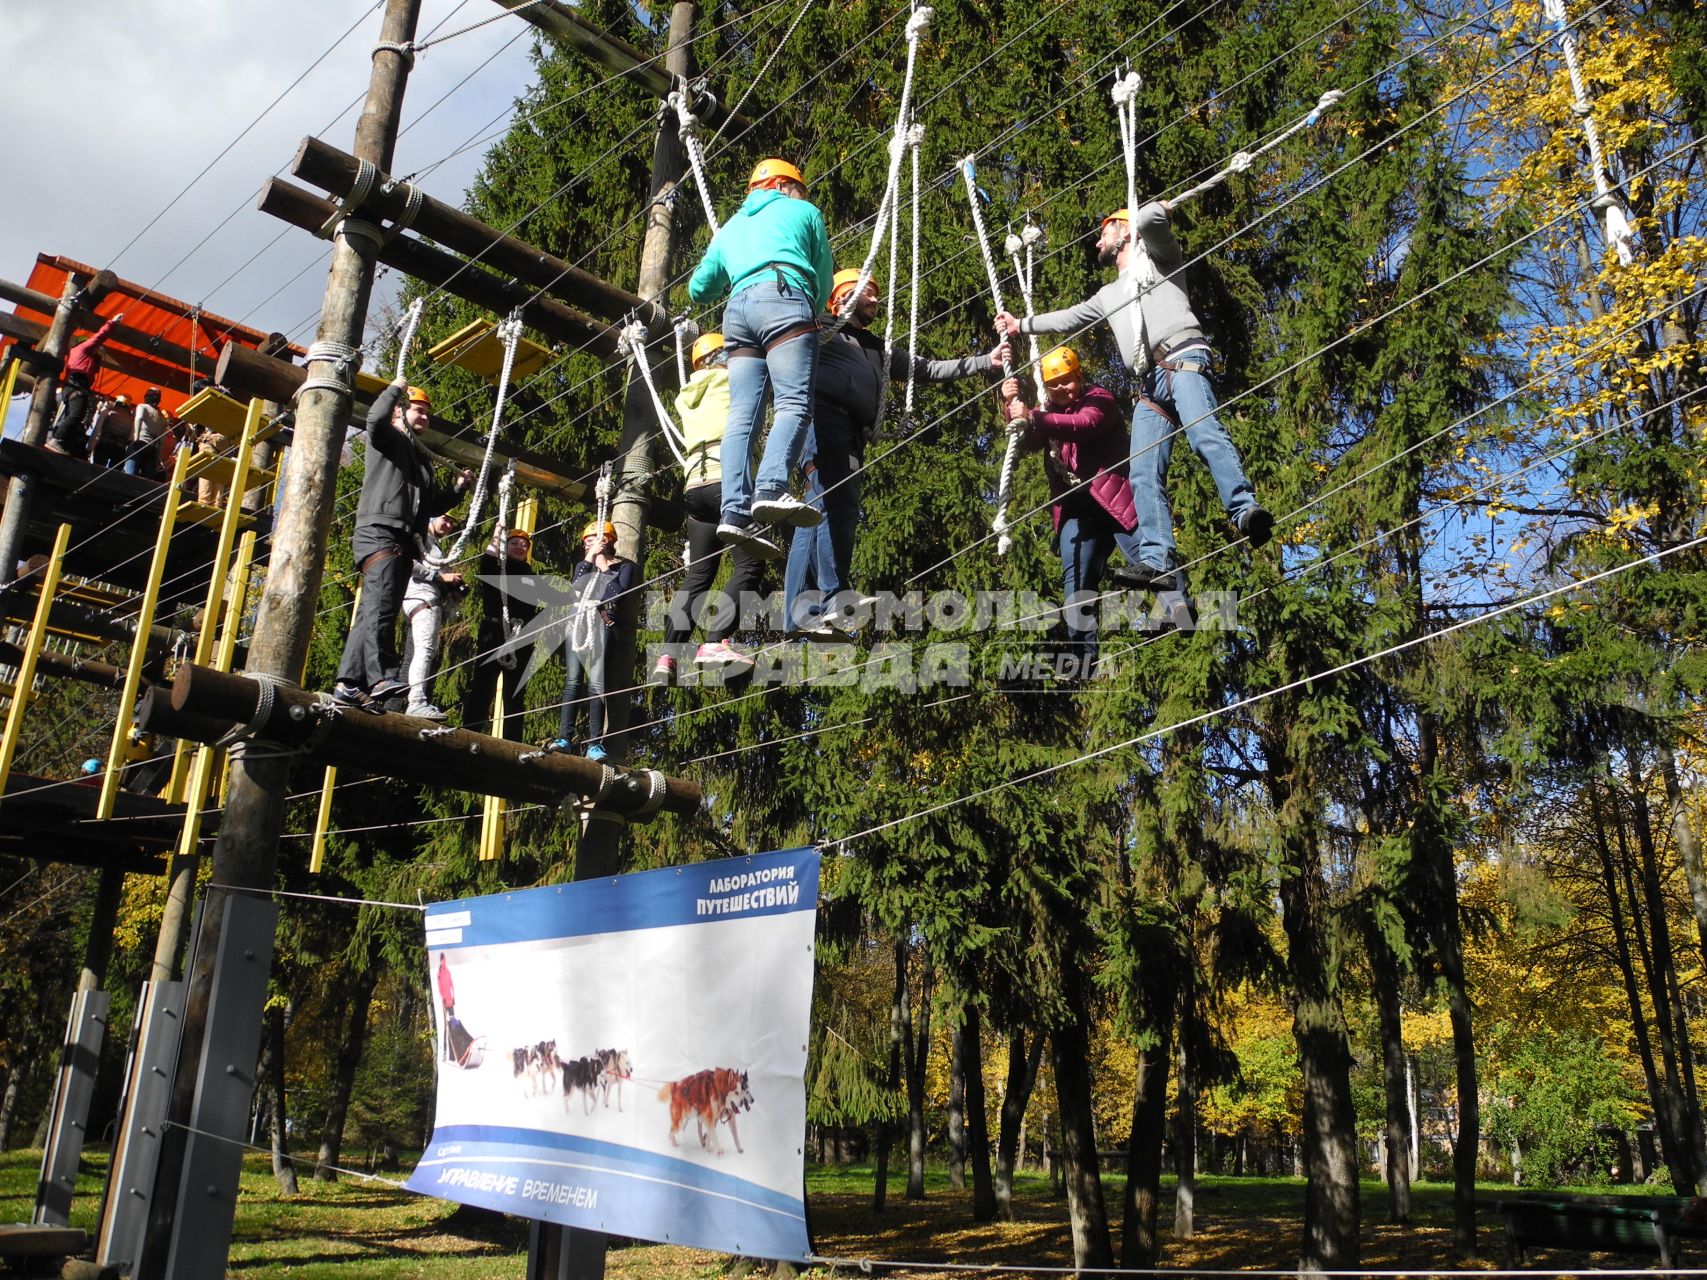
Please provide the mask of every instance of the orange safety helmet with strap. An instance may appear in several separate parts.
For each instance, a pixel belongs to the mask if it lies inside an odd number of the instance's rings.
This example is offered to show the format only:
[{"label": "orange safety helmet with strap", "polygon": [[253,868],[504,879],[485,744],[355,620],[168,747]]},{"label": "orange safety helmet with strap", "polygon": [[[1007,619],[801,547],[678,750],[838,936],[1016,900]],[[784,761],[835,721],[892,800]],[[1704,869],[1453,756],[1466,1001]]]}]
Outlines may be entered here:
[{"label": "orange safety helmet with strap", "polygon": [[596,519],[587,524],[583,531],[581,536],[583,540],[590,536],[602,536],[606,541],[615,542],[617,534],[613,522],[606,521],[602,524]]},{"label": "orange safety helmet with strap", "polygon": [[791,181],[805,188],[807,184],[800,169],[788,161],[775,157],[762,160],[754,169],[749,179],[749,191],[764,188],[775,188],[785,181]]},{"label": "orange safety helmet with strap", "polygon": [[697,369],[701,361],[716,352],[724,349],[726,344],[722,333],[713,331],[702,334],[692,343],[690,364]]},{"label": "orange safety helmet with strap", "polygon": [[405,400],[409,403],[419,403],[426,409],[431,409],[431,399],[429,394],[425,389],[410,385],[405,392]]},{"label": "orange safety helmet with strap", "polygon": [[[829,306],[832,311],[838,311],[842,302],[857,284],[861,274],[861,268],[848,268],[834,273],[831,293],[829,299]],[[882,294],[874,276],[868,282],[869,286]]]}]

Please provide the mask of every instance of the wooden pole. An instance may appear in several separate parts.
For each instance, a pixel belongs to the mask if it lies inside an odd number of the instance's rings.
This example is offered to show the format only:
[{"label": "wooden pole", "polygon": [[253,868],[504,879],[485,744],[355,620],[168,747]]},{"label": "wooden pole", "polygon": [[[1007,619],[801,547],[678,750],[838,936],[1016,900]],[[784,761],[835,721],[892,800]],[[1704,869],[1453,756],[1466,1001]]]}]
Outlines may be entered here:
[{"label": "wooden pole", "polygon": [[[362,341],[374,276],[373,241],[361,234],[364,227],[345,223],[336,236],[318,333],[307,359],[310,381],[300,398],[284,496],[275,529],[265,585],[245,669],[287,681],[297,679],[306,658],[323,574],[358,348]],[[263,1011],[261,1007],[233,1009],[225,1025],[209,1024],[228,896],[225,890],[207,890],[193,963],[187,979],[183,1026],[166,1131],[157,1169],[146,1241],[133,1275],[139,1280],[167,1280],[185,1160],[185,1126],[191,1123],[195,1089],[206,1047],[216,1046],[249,1065],[255,1060]],[[242,889],[271,888],[293,762],[288,757],[246,752],[232,767],[224,816],[212,858],[213,882]],[[382,169],[390,169],[421,0],[386,0],[380,39],[373,52],[370,85],[356,132],[355,154]],[[198,1196],[193,1211],[229,1235],[237,1188],[235,1181]],[[272,935],[251,943],[271,955]]]},{"label": "wooden pole", "polygon": [[[525,323],[554,340],[582,346],[596,354],[610,356],[617,351],[617,332],[588,315],[552,298],[535,296],[537,291],[403,234],[385,240],[378,251],[378,260],[502,317],[519,307]],[[336,205],[301,188],[274,177],[264,185],[257,207],[263,212],[304,229],[317,230],[336,212]]]},{"label": "wooden pole", "polygon": [[[430,196],[423,197],[410,229],[499,273],[509,276],[618,324],[637,311],[648,323],[667,320],[656,304],[590,273]],[[316,138],[304,138],[290,168],[291,174],[342,199],[356,184],[359,167],[356,158]],[[371,194],[361,207],[392,221],[406,214],[409,201],[407,186],[389,184],[386,174],[375,177]]]}]

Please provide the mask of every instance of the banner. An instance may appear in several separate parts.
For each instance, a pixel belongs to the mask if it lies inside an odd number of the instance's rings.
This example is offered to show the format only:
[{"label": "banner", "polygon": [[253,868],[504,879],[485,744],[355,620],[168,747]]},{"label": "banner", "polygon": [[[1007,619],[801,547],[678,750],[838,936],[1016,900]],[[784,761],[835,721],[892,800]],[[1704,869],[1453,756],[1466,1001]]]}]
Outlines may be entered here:
[{"label": "banner", "polygon": [[804,1202],[805,1075],[820,856],[803,848],[438,904],[425,911],[426,940],[439,1033],[439,1075],[433,1137],[407,1186],[424,1194],[569,1226],[765,1258],[805,1259],[810,1253]]}]

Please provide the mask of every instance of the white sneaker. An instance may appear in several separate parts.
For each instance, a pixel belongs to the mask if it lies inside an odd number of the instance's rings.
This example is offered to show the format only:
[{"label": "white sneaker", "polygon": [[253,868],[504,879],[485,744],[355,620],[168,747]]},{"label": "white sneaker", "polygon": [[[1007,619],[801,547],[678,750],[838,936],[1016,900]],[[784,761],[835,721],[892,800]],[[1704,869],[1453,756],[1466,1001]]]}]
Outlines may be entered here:
[{"label": "white sneaker", "polygon": [[752,527],[723,522],[717,526],[717,536],[724,543],[744,549],[759,560],[771,561],[783,559],[785,554],[780,546],[756,531]]},{"label": "white sneaker", "polygon": [[696,664],[710,666],[726,666],[749,667],[753,665],[753,659],[726,641],[706,642],[698,646],[695,656]]},{"label": "white sneaker", "polygon": [[821,510],[784,493],[775,497],[755,501],[752,508],[754,521],[798,527],[812,527],[821,524],[825,516]]},{"label": "white sneaker", "polygon": [[449,718],[445,711],[430,703],[422,703],[418,704],[410,704],[407,709],[406,714],[411,717],[440,722],[445,722]]}]

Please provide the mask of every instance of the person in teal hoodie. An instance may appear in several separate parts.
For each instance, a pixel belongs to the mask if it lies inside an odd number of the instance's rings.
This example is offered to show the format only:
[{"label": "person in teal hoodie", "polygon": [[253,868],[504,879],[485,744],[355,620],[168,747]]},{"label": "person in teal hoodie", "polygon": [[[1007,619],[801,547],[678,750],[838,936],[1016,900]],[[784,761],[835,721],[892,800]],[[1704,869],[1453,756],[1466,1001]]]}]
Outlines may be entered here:
[{"label": "person in teal hoodie", "polygon": [[[799,464],[810,426],[819,343],[817,317],[827,303],[835,268],[821,212],[808,201],[804,176],[792,163],[769,158],[753,169],[745,202],[715,236],[688,284],[694,302],[706,305],[728,296],[721,327],[728,349],[730,408],[722,446],[722,493],[717,537],[767,560],[782,557],[782,548],[755,527],[772,523],[808,528],[821,522],[823,513],[789,494],[789,479]],[[775,416],[755,477],[752,464],[752,441],[769,389]]]}]

